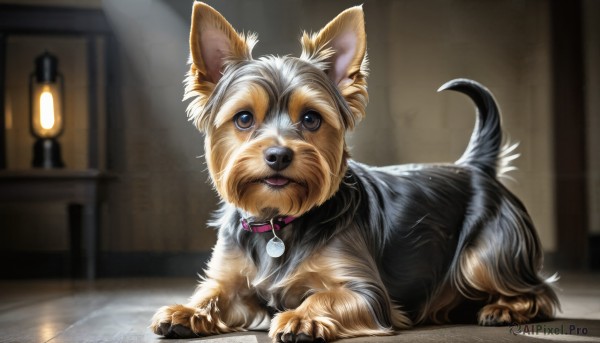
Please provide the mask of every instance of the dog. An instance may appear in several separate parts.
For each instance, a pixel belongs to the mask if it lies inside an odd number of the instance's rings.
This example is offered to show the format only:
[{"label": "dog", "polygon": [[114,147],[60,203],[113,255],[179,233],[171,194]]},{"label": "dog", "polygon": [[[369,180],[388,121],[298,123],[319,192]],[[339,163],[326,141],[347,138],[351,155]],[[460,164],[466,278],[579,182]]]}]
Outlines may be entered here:
[{"label": "dog", "polygon": [[194,337],[248,330],[267,330],[274,342],[314,342],[369,335],[390,335],[419,323],[445,323],[464,314],[485,327],[550,319],[560,305],[552,285],[556,278],[541,276],[543,255],[540,242],[524,204],[497,180],[513,157],[514,145],[505,144],[498,107],[490,91],[475,81],[457,78],[439,89],[462,92],[473,100],[477,109],[477,121],[466,151],[456,163],[371,167],[350,159],[344,135],[364,117],[368,98],[366,81],[368,69],[364,15],[361,6],[345,10],[315,34],[302,34],[302,56],[267,56],[254,60],[251,54],[257,36],[238,33],[219,12],[204,3],[196,2],[193,7],[190,41],[190,69],[186,79],[184,100],[189,98],[188,117],[205,136],[205,157],[213,185],[223,201],[211,225],[218,228],[218,239],[199,286],[187,304],[161,307],[152,319],[152,332],[165,337]]}]

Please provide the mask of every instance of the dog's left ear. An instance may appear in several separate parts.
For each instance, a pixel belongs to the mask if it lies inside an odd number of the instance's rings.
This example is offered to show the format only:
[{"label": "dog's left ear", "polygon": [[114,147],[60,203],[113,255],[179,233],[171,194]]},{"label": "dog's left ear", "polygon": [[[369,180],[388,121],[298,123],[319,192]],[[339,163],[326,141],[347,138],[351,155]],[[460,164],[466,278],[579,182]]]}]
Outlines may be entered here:
[{"label": "dog's left ear", "polygon": [[356,120],[362,119],[368,98],[366,90],[366,79],[368,72],[368,60],[366,52],[366,38],[364,14],[361,6],[356,6],[342,12],[317,33],[310,35],[305,32],[301,40],[303,49],[302,58],[310,61],[319,65],[336,85],[346,99],[351,108]]}]

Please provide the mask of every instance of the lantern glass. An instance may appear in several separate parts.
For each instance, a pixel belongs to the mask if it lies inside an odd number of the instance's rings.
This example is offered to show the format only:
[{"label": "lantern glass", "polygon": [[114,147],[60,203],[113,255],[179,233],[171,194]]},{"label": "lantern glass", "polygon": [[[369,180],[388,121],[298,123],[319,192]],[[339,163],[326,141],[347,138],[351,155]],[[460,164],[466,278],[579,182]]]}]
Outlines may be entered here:
[{"label": "lantern glass", "polygon": [[46,52],[35,59],[35,70],[30,77],[30,114],[31,132],[37,139],[34,144],[32,166],[38,168],[58,168],[65,167],[61,157],[60,148],[60,144],[56,138],[61,134],[64,126],[62,101],[63,99],[63,81],[62,77],[58,72],[58,61],[56,57]]},{"label": "lantern glass", "polygon": [[41,83],[33,82],[31,92],[32,108],[31,117],[32,130],[34,135],[39,138],[55,138],[61,134],[63,127],[62,99],[60,86],[59,82],[53,83],[45,82]]}]

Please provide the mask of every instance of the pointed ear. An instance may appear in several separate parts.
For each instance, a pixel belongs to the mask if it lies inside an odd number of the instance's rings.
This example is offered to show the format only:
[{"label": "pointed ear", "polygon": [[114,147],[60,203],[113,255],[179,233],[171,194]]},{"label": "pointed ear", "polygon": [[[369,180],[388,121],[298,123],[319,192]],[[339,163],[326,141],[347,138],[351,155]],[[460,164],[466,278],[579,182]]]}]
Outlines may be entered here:
[{"label": "pointed ear", "polygon": [[368,75],[368,60],[366,50],[366,39],[364,15],[361,5],[347,9],[340,14],[316,34],[309,35],[305,32],[301,41],[303,49],[301,58],[314,64],[325,72],[337,87],[347,103],[352,113],[346,122],[346,126],[350,129],[365,116],[365,109],[368,102],[367,84],[366,79]]},{"label": "pointed ear", "polygon": [[328,65],[325,71],[333,82],[341,88],[343,88],[352,82],[357,74],[362,72],[366,73],[367,66],[366,53],[366,38],[364,16],[362,6],[355,6],[344,11],[335,18],[316,34],[310,36],[305,33],[302,39],[303,53],[303,57],[310,59],[328,62]]},{"label": "pointed ear", "polygon": [[222,15],[214,9],[206,4],[199,2],[195,2],[193,7],[191,28],[190,35],[190,45],[191,61],[197,72],[198,82],[208,82],[215,84],[220,80],[225,62],[229,59],[251,59],[251,51],[255,42],[254,36],[250,36],[246,38],[243,34],[238,34]]},{"label": "pointed ear", "polygon": [[205,132],[209,128],[211,119],[210,110],[206,108],[207,102],[215,87],[218,82],[227,63],[231,61],[252,59],[251,52],[256,40],[256,35],[238,34],[222,15],[210,6],[200,2],[195,2],[193,7],[190,37],[190,67],[185,80],[185,90],[183,100],[192,99],[187,108],[188,117],[198,129]]}]

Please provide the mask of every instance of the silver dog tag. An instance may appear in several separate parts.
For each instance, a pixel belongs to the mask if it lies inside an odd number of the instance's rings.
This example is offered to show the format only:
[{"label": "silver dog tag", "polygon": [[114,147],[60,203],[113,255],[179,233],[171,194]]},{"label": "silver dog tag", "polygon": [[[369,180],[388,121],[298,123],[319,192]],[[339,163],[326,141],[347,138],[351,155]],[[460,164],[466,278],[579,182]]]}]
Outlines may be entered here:
[{"label": "silver dog tag", "polygon": [[282,240],[276,236],[269,240],[269,241],[266,246],[266,251],[269,256],[273,258],[277,258],[281,256],[282,256],[285,251],[285,245]]},{"label": "silver dog tag", "polygon": [[272,218],[270,222],[271,226],[272,232],[274,236],[267,244],[266,247],[266,251],[269,256],[273,258],[277,258],[281,256],[282,256],[285,251],[285,246],[284,242],[280,239],[279,239],[275,233],[274,224],[273,225],[273,220]]}]

